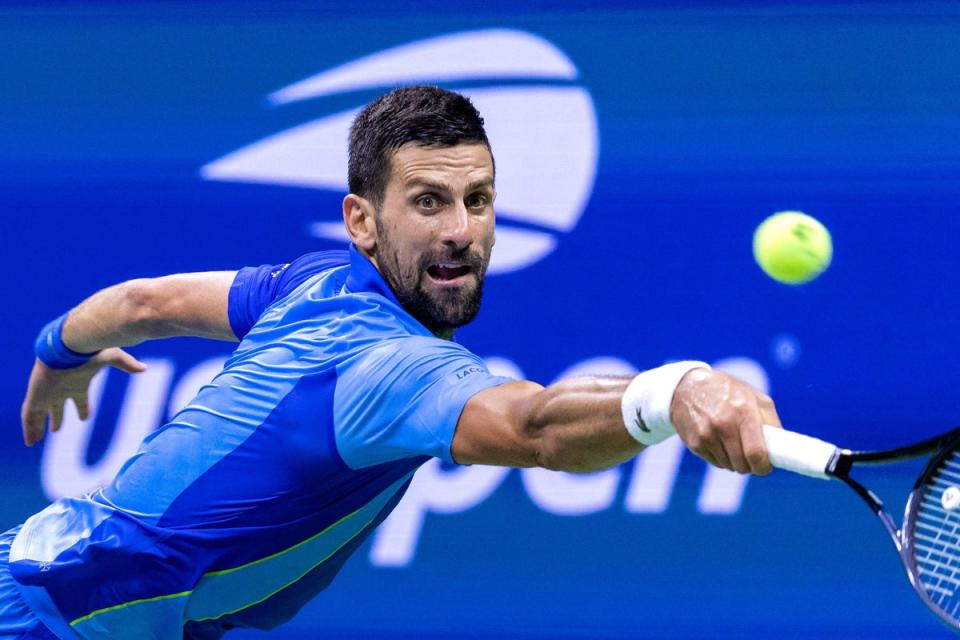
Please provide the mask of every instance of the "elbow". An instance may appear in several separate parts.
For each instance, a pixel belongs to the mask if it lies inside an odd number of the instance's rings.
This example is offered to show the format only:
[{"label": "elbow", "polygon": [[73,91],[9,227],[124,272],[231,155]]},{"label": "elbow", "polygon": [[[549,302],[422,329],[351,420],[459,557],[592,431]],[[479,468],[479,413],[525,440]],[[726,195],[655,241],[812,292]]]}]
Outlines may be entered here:
[{"label": "elbow", "polygon": [[155,336],[165,325],[163,310],[164,306],[159,284],[156,279],[142,278],[128,281],[122,284],[122,311],[127,325],[133,333],[139,336]]}]

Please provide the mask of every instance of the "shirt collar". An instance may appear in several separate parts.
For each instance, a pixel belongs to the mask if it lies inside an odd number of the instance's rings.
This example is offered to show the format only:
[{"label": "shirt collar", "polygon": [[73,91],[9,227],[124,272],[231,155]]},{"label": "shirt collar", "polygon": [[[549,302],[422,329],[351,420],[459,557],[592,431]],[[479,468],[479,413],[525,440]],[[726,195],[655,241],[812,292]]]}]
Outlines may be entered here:
[{"label": "shirt collar", "polygon": [[[348,290],[355,293],[363,291],[381,295],[396,305],[409,315],[409,313],[398,300],[395,295],[378,270],[369,259],[363,256],[356,248],[352,242],[349,248],[350,271],[345,284]],[[410,315],[411,320],[423,328],[428,335],[430,331]],[[454,336],[449,341],[457,342]]]},{"label": "shirt collar", "polygon": [[354,293],[364,291],[378,294],[386,298],[398,306],[402,307],[395,295],[378,270],[369,259],[362,255],[352,243],[349,248],[350,272],[346,281],[347,288]]}]

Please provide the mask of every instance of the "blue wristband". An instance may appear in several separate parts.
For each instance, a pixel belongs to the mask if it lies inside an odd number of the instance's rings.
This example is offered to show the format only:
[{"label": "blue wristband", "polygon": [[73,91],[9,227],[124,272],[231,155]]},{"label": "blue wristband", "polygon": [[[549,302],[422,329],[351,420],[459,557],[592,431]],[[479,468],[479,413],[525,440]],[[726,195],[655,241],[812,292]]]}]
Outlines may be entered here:
[{"label": "blue wristband", "polygon": [[73,351],[66,346],[62,339],[62,328],[67,317],[66,313],[49,323],[42,329],[35,342],[34,349],[36,357],[49,367],[55,369],[68,369],[78,367],[89,361],[97,352],[84,354]]}]

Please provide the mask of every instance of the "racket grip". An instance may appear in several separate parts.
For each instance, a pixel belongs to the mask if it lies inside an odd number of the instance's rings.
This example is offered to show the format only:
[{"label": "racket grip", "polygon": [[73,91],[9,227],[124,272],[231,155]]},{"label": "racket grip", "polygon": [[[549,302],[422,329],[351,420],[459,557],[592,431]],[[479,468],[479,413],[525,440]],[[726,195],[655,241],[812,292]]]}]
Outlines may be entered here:
[{"label": "racket grip", "polygon": [[814,478],[827,479],[831,477],[826,471],[838,450],[836,446],[816,438],[770,426],[764,424],[763,431],[771,463],[775,467]]}]

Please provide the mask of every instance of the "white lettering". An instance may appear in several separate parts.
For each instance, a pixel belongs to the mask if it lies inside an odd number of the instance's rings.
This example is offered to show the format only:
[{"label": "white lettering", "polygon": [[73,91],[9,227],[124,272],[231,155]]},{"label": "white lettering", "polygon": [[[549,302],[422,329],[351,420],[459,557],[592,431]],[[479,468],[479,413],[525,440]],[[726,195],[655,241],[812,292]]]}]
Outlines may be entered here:
[{"label": "white lettering", "polygon": [[643,451],[634,461],[634,467],[624,504],[627,511],[631,513],[661,513],[667,508],[685,449],[683,442],[675,436]]},{"label": "white lettering", "polygon": [[576,474],[552,471],[540,468],[523,469],[521,475],[524,487],[532,501],[543,510],[556,515],[574,516],[595,513],[609,508],[614,501],[621,476],[621,472],[618,466],[607,470],[589,474]]},{"label": "white lettering", "polygon": [[740,509],[748,480],[750,475],[741,475],[732,471],[721,469],[708,465],[697,503],[698,511],[703,514],[720,515],[727,515],[736,513]]},{"label": "white lettering", "polygon": [[417,472],[406,494],[397,507],[376,531],[370,555],[371,563],[376,566],[406,566],[413,558],[426,513],[446,514],[466,511],[487,499],[509,472],[508,468],[477,465],[457,467],[444,471],[438,459],[433,459],[422,466]]}]

